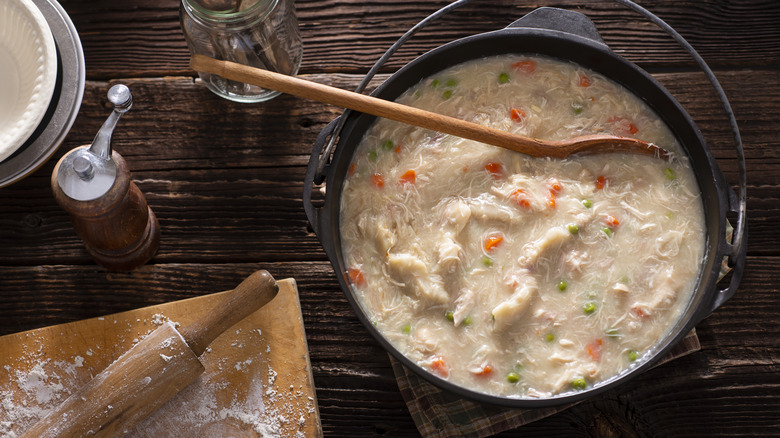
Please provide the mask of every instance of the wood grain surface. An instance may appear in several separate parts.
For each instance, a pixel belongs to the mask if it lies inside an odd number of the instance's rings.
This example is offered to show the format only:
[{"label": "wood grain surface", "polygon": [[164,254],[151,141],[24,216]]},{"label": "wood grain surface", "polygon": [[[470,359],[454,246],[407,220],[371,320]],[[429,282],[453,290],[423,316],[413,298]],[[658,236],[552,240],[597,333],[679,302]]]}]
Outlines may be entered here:
[{"label": "wood grain surface", "polygon": [[[329,263],[305,216],[302,204],[303,177],[314,140],[322,127],[340,113],[340,109],[283,95],[263,105],[241,105],[218,98],[206,90],[187,67],[189,56],[178,24],[178,3],[170,0],[63,1],[81,36],[87,63],[87,85],[79,117],[62,147],[46,165],[25,179],[0,191],[0,335],[229,289],[254,270],[267,269],[277,278],[294,277],[298,284],[324,434],[335,437],[419,436],[396,385],[387,355],[360,324],[340,290]],[[746,152],[749,242],[746,274],[735,296],[697,327],[703,350],[655,369],[618,388],[563,412],[499,436],[574,436],[657,437],[780,436],[780,282],[780,141],[780,3],[774,0],[706,1],[647,0],[640,3],[676,28],[710,64],[728,95],[741,130]],[[120,119],[113,146],[127,161],[134,179],[157,216],[162,230],[160,250],[150,263],[130,273],[111,273],[94,264],[75,232],[66,213],[56,205],[48,183],[54,164],[66,150],[90,142],[110,111],[104,94],[115,82],[127,83],[134,95],[134,108]],[[455,38],[503,27],[537,6],[559,6],[581,11],[593,19],[608,44],[617,52],[647,69],[680,100],[699,126],[730,183],[737,183],[737,160],[727,120],[705,78],[673,41],[623,7],[608,1],[529,2],[502,0],[480,0],[431,25],[411,40],[383,70],[373,84],[423,52]],[[352,90],[379,55],[413,24],[447,3],[443,1],[295,0],[305,49],[301,74],[307,79]]]}]

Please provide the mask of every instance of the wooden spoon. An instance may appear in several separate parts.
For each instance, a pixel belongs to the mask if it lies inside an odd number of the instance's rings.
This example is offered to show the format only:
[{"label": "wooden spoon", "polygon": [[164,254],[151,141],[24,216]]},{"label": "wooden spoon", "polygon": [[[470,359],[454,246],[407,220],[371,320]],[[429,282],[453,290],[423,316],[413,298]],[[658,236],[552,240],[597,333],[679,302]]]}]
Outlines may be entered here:
[{"label": "wooden spoon", "polygon": [[217,75],[227,79],[250,84],[307,99],[338,106],[428,129],[505,148],[535,157],[565,158],[572,154],[590,154],[620,152],[630,152],[669,158],[669,152],[653,144],[632,138],[607,135],[587,135],[559,141],[549,141],[526,137],[389,101],[253,67],[196,54],[192,57],[190,65],[195,71]]}]

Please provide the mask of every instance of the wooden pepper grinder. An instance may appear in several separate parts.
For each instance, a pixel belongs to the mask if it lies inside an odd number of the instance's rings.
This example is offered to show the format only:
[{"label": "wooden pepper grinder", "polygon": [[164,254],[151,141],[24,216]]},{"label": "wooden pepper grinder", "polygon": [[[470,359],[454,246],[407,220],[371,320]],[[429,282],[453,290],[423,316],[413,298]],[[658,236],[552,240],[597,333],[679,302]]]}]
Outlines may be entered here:
[{"label": "wooden pepper grinder", "polygon": [[84,242],[87,249],[97,263],[110,270],[121,271],[131,270],[147,262],[157,251],[159,244],[159,225],[155,216],[138,187],[132,181],[125,160],[118,154],[112,151],[112,134],[120,117],[132,107],[132,96],[128,87],[120,84],[109,88],[108,99],[113,106],[113,111],[98,132],[92,144],[75,148],[60,159],[52,173],[51,182],[55,198],[59,205],[70,214],[75,229]]}]

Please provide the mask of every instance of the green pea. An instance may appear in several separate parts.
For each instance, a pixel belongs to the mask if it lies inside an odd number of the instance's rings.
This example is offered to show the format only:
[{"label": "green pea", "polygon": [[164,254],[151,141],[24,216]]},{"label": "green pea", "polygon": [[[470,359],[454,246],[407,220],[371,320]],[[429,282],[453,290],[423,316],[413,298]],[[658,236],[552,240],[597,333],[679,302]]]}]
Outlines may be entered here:
[{"label": "green pea", "polygon": [[451,78],[446,81],[445,84],[448,87],[454,87],[458,84],[457,80]]},{"label": "green pea", "polygon": [[378,322],[377,321],[373,321],[373,325],[376,326],[378,326]]},{"label": "green pea", "polygon": [[545,335],[545,339],[546,341],[551,343],[554,342],[555,338],[555,335],[552,333],[548,333]]},{"label": "green pea", "polygon": [[437,88],[440,84],[440,81],[437,79],[433,79],[433,82],[432,80],[431,84],[433,88]]},{"label": "green pea", "polygon": [[596,311],[596,307],[597,307],[595,303],[591,301],[589,301],[583,305],[583,312],[588,315],[593,313]]},{"label": "green pea", "polygon": [[451,322],[454,322],[454,315],[453,311],[447,311],[445,315],[447,320]]},{"label": "green pea", "polygon": [[557,285],[558,290],[560,291],[564,291],[568,288],[568,284],[566,280],[560,280]]},{"label": "green pea", "polygon": [[391,140],[387,140],[383,143],[382,147],[387,151],[391,151],[394,147],[395,145],[393,141]]},{"label": "green pea", "polygon": [[453,91],[451,90],[447,90],[442,93],[442,98],[446,100],[451,98],[453,93]]},{"label": "green pea", "polygon": [[677,178],[676,174],[673,169],[672,169],[668,167],[666,169],[665,167],[664,173],[667,179],[671,181],[676,179]]},{"label": "green pea", "polygon": [[518,373],[514,372],[511,372],[507,374],[507,381],[511,383],[517,383],[520,381],[520,377]]},{"label": "green pea", "polygon": [[469,325],[473,324],[473,320],[471,316],[467,316],[463,319],[462,323],[464,327],[467,326],[471,326]]},{"label": "green pea", "polygon": [[570,224],[566,226],[568,230],[572,235],[577,235],[579,231],[579,226],[576,224]]},{"label": "green pea", "polygon": [[583,199],[581,202],[583,206],[587,208],[591,208],[593,204],[591,200],[587,199]]},{"label": "green pea", "polygon": [[376,151],[374,150],[370,150],[368,153],[368,157],[369,161],[374,162],[378,159],[378,156]]},{"label": "green pea", "polygon": [[627,353],[627,354],[629,361],[633,362],[637,360],[638,356],[638,352],[636,350],[632,350]]},{"label": "green pea", "polygon": [[401,332],[404,334],[410,334],[411,330],[411,327],[408,323],[401,328]]},{"label": "green pea", "polygon": [[613,233],[613,232],[610,228],[606,227],[602,227],[601,231],[608,237],[612,237]]},{"label": "green pea", "polygon": [[481,258],[481,261],[483,265],[488,267],[493,266],[494,262],[492,258],[488,256],[483,255]]},{"label": "green pea", "polygon": [[574,390],[583,390],[587,388],[587,381],[582,377],[578,377],[573,380],[572,379],[571,385]]},{"label": "green pea", "polygon": [[578,115],[582,113],[584,108],[582,104],[580,103],[573,103],[572,106],[572,110],[574,113],[574,114]]},{"label": "green pea", "polygon": [[499,74],[498,79],[499,83],[504,84],[509,82],[510,80],[510,78],[508,74],[504,72],[503,72]]}]

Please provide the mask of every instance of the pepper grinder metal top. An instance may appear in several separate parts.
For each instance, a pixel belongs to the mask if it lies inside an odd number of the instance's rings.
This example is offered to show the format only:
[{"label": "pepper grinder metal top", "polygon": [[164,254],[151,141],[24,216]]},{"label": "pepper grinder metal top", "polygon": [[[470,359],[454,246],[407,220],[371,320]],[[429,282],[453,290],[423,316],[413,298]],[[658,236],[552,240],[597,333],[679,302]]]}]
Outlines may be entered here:
[{"label": "pepper grinder metal top", "polygon": [[112,135],[119,118],[132,107],[132,96],[128,87],[120,84],[109,88],[108,99],[114,109],[98,132],[92,144],[75,148],[60,159],[52,174],[51,183],[55,198],[62,208],[69,213],[75,228],[92,257],[101,265],[112,270],[129,270],[145,263],[153,256],[159,245],[159,226],[156,218],[139,189],[132,180],[124,159],[117,152],[112,150]]},{"label": "pepper grinder metal top", "polygon": [[58,177],[58,183],[62,190],[71,198],[82,201],[94,200],[104,195],[112,186],[116,178],[116,163],[111,159],[112,149],[112,135],[120,117],[132,107],[132,96],[128,87],[121,84],[111,86],[108,92],[108,100],[113,106],[113,111],[102,126],[88,149],[81,148],[75,149],[66,156],[60,167]]}]

